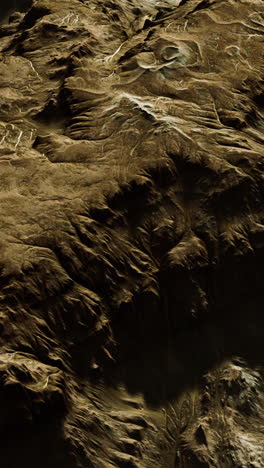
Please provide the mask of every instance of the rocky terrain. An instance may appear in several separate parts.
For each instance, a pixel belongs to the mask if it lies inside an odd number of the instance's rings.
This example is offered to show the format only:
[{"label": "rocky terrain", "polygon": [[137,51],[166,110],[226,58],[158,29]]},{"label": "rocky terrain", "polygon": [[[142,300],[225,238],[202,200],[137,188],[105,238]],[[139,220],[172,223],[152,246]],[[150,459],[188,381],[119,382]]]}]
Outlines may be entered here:
[{"label": "rocky terrain", "polygon": [[1,9],[0,44],[0,318],[0,403],[1,415],[0,460],[2,468],[233,468],[264,468],[264,383],[263,344],[264,216],[263,201],[264,85],[264,1],[258,0],[39,0],[8,3]]}]

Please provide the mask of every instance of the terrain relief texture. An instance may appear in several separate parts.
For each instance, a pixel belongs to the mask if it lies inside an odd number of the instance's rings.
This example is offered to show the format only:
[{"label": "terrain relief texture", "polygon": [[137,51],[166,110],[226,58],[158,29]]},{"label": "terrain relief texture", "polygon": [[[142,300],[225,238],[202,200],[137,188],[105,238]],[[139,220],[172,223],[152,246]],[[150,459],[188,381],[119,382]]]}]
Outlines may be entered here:
[{"label": "terrain relief texture", "polygon": [[264,1],[258,0],[38,0],[5,2],[1,7],[0,44],[0,287],[0,463],[5,468],[264,468],[264,171]]}]

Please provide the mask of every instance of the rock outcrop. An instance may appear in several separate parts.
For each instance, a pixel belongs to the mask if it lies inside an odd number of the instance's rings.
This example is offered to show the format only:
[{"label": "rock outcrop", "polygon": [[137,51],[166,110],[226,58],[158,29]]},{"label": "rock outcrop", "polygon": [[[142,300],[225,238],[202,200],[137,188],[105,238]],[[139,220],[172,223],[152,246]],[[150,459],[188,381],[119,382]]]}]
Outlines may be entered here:
[{"label": "rock outcrop", "polygon": [[0,31],[0,331],[1,466],[5,467],[72,468],[115,468],[264,467],[263,303],[264,217],[263,203],[264,81],[263,51],[264,9],[263,0],[139,0],[39,0],[21,3],[20,12],[12,11],[9,21],[3,20]]}]

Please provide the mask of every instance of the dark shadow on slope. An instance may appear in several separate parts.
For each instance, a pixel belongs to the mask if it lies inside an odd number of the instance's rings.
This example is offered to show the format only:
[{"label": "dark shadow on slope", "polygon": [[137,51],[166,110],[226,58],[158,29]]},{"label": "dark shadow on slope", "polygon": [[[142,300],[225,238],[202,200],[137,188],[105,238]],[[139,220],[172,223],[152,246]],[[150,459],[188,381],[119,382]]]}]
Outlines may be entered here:
[{"label": "dark shadow on slope", "polygon": [[70,452],[66,442],[63,438],[63,429],[58,422],[52,418],[47,421],[41,422],[31,427],[26,427],[22,426],[12,430],[11,434],[7,430],[1,434],[0,442],[1,460],[1,465],[5,468],[15,467],[26,468],[29,466],[34,466],[40,468],[77,468],[77,464]]},{"label": "dark shadow on slope", "polygon": [[30,8],[32,4],[32,0],[0,0],[0,23],[8,21],[9,15],[15,11],[25,12]]},{"label": "dark shadow on slope", "polygon": [[[161,302],[150,297],[140,298],[135,302],[133,307],[126,305],[115,312],[113,320],[114,335],[119,347],[118,357],[119,367],[114,377],[109,377],[109,382],[114,383],[115,378],[126,387],[131,394],[141,392],[150,406],[159,406],[178,396],[187,389],[199,385],[202,381],[203,375],[222,361],[233,356],[239,356],[253,364],[263,363],[263,355],[264,321],[262,310],[264,300],[263,281],[263,258],[253,256],[247,259],[228,261],[210,274],[210,282],[208,286],[211,304],[207,317],[203,316],[195,318],[189,314],[182,317],[175,291],[179,296],[184,297],[184,284],[175,284],[167,278],[167,289]],[[187,292],[191,295],[190,284]]]}]

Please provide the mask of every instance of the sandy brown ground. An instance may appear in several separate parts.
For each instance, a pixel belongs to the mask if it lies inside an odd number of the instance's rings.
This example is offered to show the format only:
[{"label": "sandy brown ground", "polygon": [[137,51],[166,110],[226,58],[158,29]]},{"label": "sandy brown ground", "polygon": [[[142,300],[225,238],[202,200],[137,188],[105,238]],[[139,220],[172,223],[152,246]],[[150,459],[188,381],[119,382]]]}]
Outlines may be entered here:
[{"label": "sandy brown ground", "polygon": [[4,19],[0,31],[0,346],[1,465],[5,468],[152,467],[260,468],[264,466],[263,371],[263,127],[263,59],[264,3],[259,0],[166,0],[159,2],[148,0],[63,0],[38,0],[25,12],[11,12],[10,20]]}]

